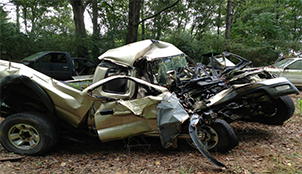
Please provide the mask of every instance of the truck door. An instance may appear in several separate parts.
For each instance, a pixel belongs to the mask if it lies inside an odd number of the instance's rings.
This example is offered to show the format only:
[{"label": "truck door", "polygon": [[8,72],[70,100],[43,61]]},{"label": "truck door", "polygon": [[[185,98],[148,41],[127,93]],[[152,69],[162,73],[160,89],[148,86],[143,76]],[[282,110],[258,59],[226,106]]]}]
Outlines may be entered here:
[{"label": "truck door", "polygon": [[44,56],[39,59],[33,64],[33,68],[49,76],[59,80],[64,80],[71,79],[72,73],[72,68],[70,63],[68,62],[67,57],[65,53],[51,53]]}]

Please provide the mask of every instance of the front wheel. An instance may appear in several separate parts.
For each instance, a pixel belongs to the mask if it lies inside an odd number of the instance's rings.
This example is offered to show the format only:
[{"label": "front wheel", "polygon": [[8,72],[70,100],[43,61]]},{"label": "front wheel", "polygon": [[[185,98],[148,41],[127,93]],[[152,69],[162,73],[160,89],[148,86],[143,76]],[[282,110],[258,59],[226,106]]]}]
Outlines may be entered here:
[{"label": "front wheel", "polygon": [[283,96],[276,99],[271,99],[270,102],[263,102],[259,103],[259,110],[260,110],[259,114],[254,116],[250,117],[251,120],[262,123],[266,124],[275,125],[281,125],[292,116],[295,110],[295,106],[292,100],[289,96]]},{"label": "front wheel", "polygon": [[[208,151],[226,152],[238,145],[238,140],[236,135],[230,125],[225,121],[220,119],[217,119],[213,121],[211,125],[206,125],[205,128],[198,128],[197,133],[198,131],[198,136],[202,143],[206,146]],[[196,148],[195,144],[193,143],[192,139],[187,139],[186,141],[191,147]]]},{"label": "front wheel", "polygon": [[44,115],[40,113],[22,112],[24,113],[18,113],[10,116],[3,120],[0,125],[0,140],[3,147],[8,150],[19,154],[36,155],[41,155],[45,153],[51,149],[57,141],[58,133],[53,122]]}]

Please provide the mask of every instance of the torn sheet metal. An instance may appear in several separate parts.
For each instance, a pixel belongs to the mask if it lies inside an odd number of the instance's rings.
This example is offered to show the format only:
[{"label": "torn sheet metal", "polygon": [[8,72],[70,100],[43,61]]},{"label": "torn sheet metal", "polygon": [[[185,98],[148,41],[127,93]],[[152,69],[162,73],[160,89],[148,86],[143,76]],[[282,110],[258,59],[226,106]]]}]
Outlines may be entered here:
[{"label": "torn sheet metal", "polygon": [[189,130],[190,136],[193,141],[195,145],[202,154],[211,162],[215,165],[223,170],[225,170],[228,168],[225,165],[215,159],[208,151],[205,145],[203,145],[203,144],[198,136],[197,130],[197,126],[199,122],[200,118],[201,119],[203,118],[196,114],[193,114],[190,120]]},{"label": "torn sheet metal", "polygon": [[173,95],[166,95],[163,99],[161,103],[157,105],[157,124],[160,135],[162,142],[163,148],[167,148],[171,146],[170,142],[172,142],[180,132],[181,126],[182,123],[189,118],[189,116],[181,104],[180,104],[178,99],[175,94],[171,94]]},{"label": "torn sheet metal", "polygon": [[156,104],[160,102],[163,98],[164,94],[165,95],[167,94],[165,93],[158,96],[147,96],[139,99],[131,100],[119,100],[118,103],[126,107],[130,110],[136,115],[139,115],[144,117],[147,119],[154,118],[158,117],[156,115]]}]

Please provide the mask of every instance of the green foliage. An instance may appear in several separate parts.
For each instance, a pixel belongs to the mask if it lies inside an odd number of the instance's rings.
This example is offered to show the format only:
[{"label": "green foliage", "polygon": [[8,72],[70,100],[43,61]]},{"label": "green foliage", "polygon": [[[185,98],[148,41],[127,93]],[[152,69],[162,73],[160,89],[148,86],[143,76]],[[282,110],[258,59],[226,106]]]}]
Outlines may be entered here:
[{"label": "green foliage", "polygon": [[102,48],[101,52],[105,52],[106,50],[120,46],[125,44],[124,40],[127,32],[127,24],[128,18],[127,20],[128,2],[126,1],[113,1],[105,0],[100,3],[99,7],[100,19],[100,23],[101,27],[104,31],[101,38],[102,45],[101,50]]},{"label": "green foliage", "polygon": [[301,49],[301,25],[302,19],[300,19],[301,13],[302,4],[301,2],[289,0],[290,1],[277,1],[273,0],[263,1],[239,1],[235,1],[235,8],[234,21],[232,25],[231,38],[232,36],[232,43],[231,47],[235,48],[234,46],[240,44],[243,48],[241,52],[246,50],[246,54],[252,56],[248,56],[250,60],[253,60],[256,65],[267,65],[277,58],[279,53],[287,54],[294,50],[297,51]]},{"label": "green foliage", "polygon": [[69,86],[81,91],[85,89],[91,85],[92,83],[92,81],[90,80],[86,81],[80,81],[72,83],[69,84]]},{"label": "green foliage", "polygon": [[302,114],[302,102],[301,98],[298,98],[296,103],[295,104],[295,108],[296,108],[295,112],[301,116]]},{"label": "green foliage", "polygon": [[181,165],[180,170],[180,174],[189,174],[193,172],[193,170],[192,166],[187,170],[185,165],[183,165],[185,166]]},{"label": "green foliage", "polygon": [[[261,0],[233,0],[231,38],[230,40],[226,40],[224,34],[227,1],[215,0],[182,0],[175,6],[166,10],[159,15],[149,19],[139,24],[139,39],[157,39],[166,41],[172,43],[192,58],[198,62],[202,60],[201,54],[212,51],[219,52],[228,51],[242,56],[252,61],[255,66],[268,65],[275,61],[281,53],[286,55],[292,52],[301,50],[302,28],[302,1],[292,0],[279,1],[273,0],[269,0],[265,1]],[[17,60],[39,51],[49,50],[70,52],[72,56],[76,57],[83,45],[84,52],[88,53],[85,57],[97,60],[96,55],[92,53],[96,45],[98,47],[99,55],[109,49],[124,45],[127,32],[128,18],[128,5],[129,1],[112,1],[106,0],[98,1],[98,23],[100,32],[93,36],[88,34],[86,38],[80,38],[75,35],[75,30],[70,3],[68,0],[59,1],[33,0],[12,0],[11,2],[19,6],[17,13],[20,15],[20,25],[8,21],[6,13],[1,6],[0,15],[0,26],[1,38],[0,43],[1,59]],[[160,1],[144,1],[141,10],[141,20],[154,15],[178,0],[164,0]],[[86,10],[91,11],[90,1],[82,0],[83,4],[87,5]]]},{"label": "green foliage", "polygon": [[219,11],[222,7],[220,9],[220,5],[222,5],[222,1],[220,0],[188,0],[188,6],[190,9],[191,14],[192,18],[192,22],[193,22],[191,30],[194,31],[194,35],[200,38],[202,38],[205,33],[210,30],[211,30],[212,27],[216,27],[222,24],[222,20],[223,21],[219,15]]},{"label": "green foliage", "polygon": [[[25,43],[28,43],[29,39],[24,33],[19,32],[17,26],[14,24],[8,21],[6,12],[0,7],[0,33],[1,37],[0,42],[0,59],[13,60],[17,59],[15,57],[23,56],[24,52],[26,52],[26,50],[30,49],[29,45]],[[15,51],[16,49],[20,51]]]},{"label": "green foliage", "polygon": [[268,46],[264,47],[252,47],[239,42],[236,42],[236,40],[233,40],[226,45],[226,50],[230,52],[235,53],[253,62],[253,66],[262,66],[271,64],[275,61],[276,61],[278,57],[280,52],[279,52],[272,47]]},{"label": "green foliage", "polygon": [[188,31],[183,31],[185,32],[179,31],[180,32],[175,31],[177,32],[172,32],[169,36],[163,39],[165,41],[173,44],[174,45],[190,57],[196,61],[200,61],[201,59],[201,55],[204,49],[202,43],[201,45],[198,41],[194,40]]}]

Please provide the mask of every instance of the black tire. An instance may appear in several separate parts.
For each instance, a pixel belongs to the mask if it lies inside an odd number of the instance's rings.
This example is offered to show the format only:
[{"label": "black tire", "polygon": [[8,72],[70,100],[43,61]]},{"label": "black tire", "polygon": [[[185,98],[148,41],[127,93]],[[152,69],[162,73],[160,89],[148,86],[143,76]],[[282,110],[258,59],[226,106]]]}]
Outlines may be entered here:
[{"label": "black tire", "polygon": [[[197,130],[200,132],[200,139],[204,145],[205,143],[207,147],[207,150],[214,152],[221,152],[223,153],[228,151],[238,145],[238,140],[236,135],[230,125],[225,121],[220,119],[217,119],[213,121],[211,125],[207,125],[205,131],[201,130]],[[197,148],[191,139],[187,139],[188,144],[192,147]]]},{"label": "black tire", "polygon": [[[254,121],[266,124],[273,125],[281,125],[293,115],[295,110],[295,106],[293,101],[292,100],[289,96],[283,96],[276,99],[271,99],[271,102],[262,103],[261,107],[262,107],[263,112],[267,112],[268,114],[263,114],[251,117],[252,121]],[[269,112],[273,113],[271,114],[269,114]]]},{"label": "black tire", "polygon": [[36,112],[23,112],[21,113],[17,113],[10,116],[3,120],[0,125],[0,140],[3,147],[9,151],[20,154],[35,155],[40,155],[44,154],[53,148],[58,141],[58,132],[52,120],[48,118],[43,114]]}]

